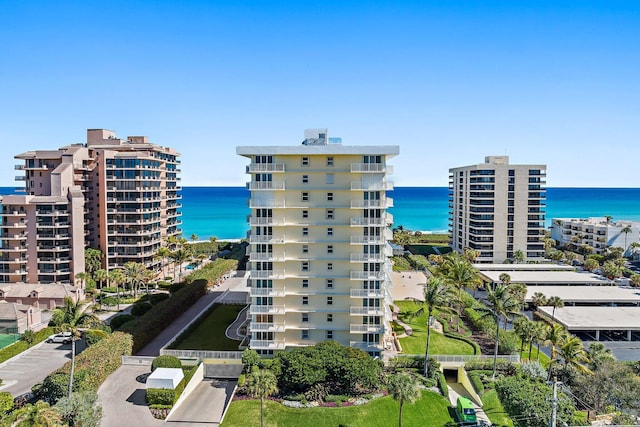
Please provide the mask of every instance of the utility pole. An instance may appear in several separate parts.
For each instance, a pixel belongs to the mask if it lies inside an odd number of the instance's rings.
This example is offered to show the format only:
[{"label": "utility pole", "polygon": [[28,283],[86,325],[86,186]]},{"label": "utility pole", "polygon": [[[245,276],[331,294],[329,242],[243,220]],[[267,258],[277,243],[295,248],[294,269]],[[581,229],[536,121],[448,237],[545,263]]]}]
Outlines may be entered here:
[{"label": "utility pole", "polygon": [[552,402],[552,411],[550,423],[550,427],[557,427],[557,401],[558,403],[557,394],[557,385],[562,383],[557,381],[557,377],[553,377],[553,381],[547,382],[547,384],[552,384],[553,396],[551,400]]}]

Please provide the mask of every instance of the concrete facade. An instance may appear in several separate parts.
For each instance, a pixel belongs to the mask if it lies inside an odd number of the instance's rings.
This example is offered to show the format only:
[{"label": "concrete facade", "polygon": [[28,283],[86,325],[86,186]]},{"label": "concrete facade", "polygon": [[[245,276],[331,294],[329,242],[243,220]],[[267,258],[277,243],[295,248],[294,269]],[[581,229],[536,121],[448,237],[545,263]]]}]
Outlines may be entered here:
[{"label": "concrete facade", "polygon": [[149,143],[146,137],[117,138],[114,132],[102,129],[88,129],[86,144],[74,144],[55,150],[28,151],[15,157],[24,162],[15,168],[25,173],[15,178],[24,184],[23,195],[2,196],[2,226],[0,230],[0,283],[59,283],[74,284],[75,275],[84,271],[84,247],[99,248],[105,255],[104,266],[111,269],[121,267],[128,261],[140,262],[151,268],[159,267],[159,261],[153,257],[165,237],[179,234],[180,214],[179,154],[174,150]]},{"label": "concrete facade", "polygon": [[452,247],[459,252],[469,248],[479,251],[478,263],[497,263],[513,258],[515,251],[523,251],[526,260],[540,260],[544,258],[544,241],[546,194],[546,165],[510,165],[508,156],[488,156],[482,164],[451,168],[449,186],[449,230],[452,235]]},{"label": "concrete facade", "polygon": [[551,229],[551,237],[563,245],[570,243],[580,246],[584,244],[591,246],[595,253],[601,254],[605,251],[607,247],[618,247],[624,249],[623,256],[630,256],[634,254],[634,249],[631,244],[640,242],[640,222],[634,221],[626,221],[622,220],[613,222],[605,217],[592,217],[583,219],[573,218],[553,218]]},{"label": "concrete facade", "polygon": [[311,345],[329,339],[379,355],[391,345],[389,277],[391,248],[387,243],[391,237],[390,226],[394,219],[385,211],[393,202],[385,193],[393,187],[386,177],[392,170],[386,161],[399,152],[398,146],[343,146],[340,140],[328,138],[326,129],[305,130],[305,140],[301,146],[237,147],[237,153],[252,160],[246,171],[252,177],[247,187],[252,193],[249,201],[251,290],[250,325],[250,347],[264,354],[287,348]]}]

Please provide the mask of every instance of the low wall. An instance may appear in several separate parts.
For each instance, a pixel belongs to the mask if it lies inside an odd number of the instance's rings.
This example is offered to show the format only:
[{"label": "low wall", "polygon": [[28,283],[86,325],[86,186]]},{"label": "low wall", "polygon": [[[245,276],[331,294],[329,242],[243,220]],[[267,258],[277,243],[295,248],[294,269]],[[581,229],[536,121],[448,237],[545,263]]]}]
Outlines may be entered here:
[{"label": "low wall", "polygon": [[463,386],[470,396],[478,406],[482,407],[483,403],[480,397],[476,392],[472,384],[464,367],[458,367],[458,374],[457,379],[459,383]]},{"label": "low wall", "polygon": [[168,419],[176,410],[188,397],[202,381],[204,378],[204,363],[201,362],[189,382],[185,387],[181,395],[177,401],[173,406],[167,417]]},{"label": "low wall", "polygon": [[141,356],[122,356],[122,364],[125,365],[132,365],[151,366],[153,361],[155,357]]}]

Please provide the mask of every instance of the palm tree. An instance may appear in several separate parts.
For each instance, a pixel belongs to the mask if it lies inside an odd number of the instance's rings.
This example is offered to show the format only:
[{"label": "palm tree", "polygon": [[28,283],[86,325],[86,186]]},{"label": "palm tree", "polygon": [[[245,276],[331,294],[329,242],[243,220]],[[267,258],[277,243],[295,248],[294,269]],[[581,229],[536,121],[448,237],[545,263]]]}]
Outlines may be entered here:
[{"label": "palm tree", "polygon": [[476,260],[480,255],[480,251],[469,248],[464,248],[463,253],[464,258],[468,260],[470,263],[474,263]]},{"label": "palm tree", "polygon": [[547,303],[547,299],[545,295],[543,293],[539,292],[535,292],[532,297],[531,303],[536,307],[545,306]]},{"label": "palm tree", "polygon": [[508,290],[507,286],[500,284],[493,289],[488,288],[486,297],[487,301],[487,306],[480,307],[476,310],[481,313],[481,318],[488,317],[492,317],[496,325],[495,338],[494,362],[492,378],[495,379],[499,341],[500,321],[503,317],[506,323],[509,316],[521,316],[522,305],[513,296]]},{"label": "palm tree", "polygon": [[610,215],[606,215],[605,218],[607,224],[611,223],[611,222],[613,218],[614,217]]},{"label": "palm tree", "polygon": [[441,277],[432,276],[424,288],[424,294],[425,298],[423,307],[414,313],[414,315],[423,315],[425,307],[428,313],[427,320],[427,338],[425,354],[424,371],[424,376],[428,378],[428,362],[431,330],[430,323],[434,309],[443,312],[451,312],[450,304],[453,299],[453,291],[449,284],[444,281]]},{"label": "palm tree", "polygon": [[85,272],[80,272],[76,274],[75,275],[75,279],[79,281],[79,284],[81,288],[85,288],[85,283],[87,279],[91,278],[91,276],[89,273]]},{"label": "palm tree", "polygon": [[544,344],[551,346],[551,360],[552,362],[557,359],[557,348],[564,340],[567,334],[567,331],[561,325],[557,324],[550,325],[546,329]]},{"label": "palm tree", "polygon": [[524,252],[521,250],[516,250],[513,254],[513,261],[517,264],[523,263],[524,262],[526,258]]},{"label": "palm tree", "polygon": [[584,373],[591,373],[591,371],[585,364],[589,362],[589,358],[587,353],[585,350],[581,340],[577,337],[573,335],[570,335],[565,337],[565,338],[561,344],[560,351],[560,355],[562,358],[565,369],[569,366],[575,368]]},{"label": "palm tree", "polygon": [[399,402],[399,417],[398,426],[402,427],[403,406],[405,402],[412,403],[416,401],[420,396],[420,390],[416,381],[410,374],[402,372],[404,373],[399,373],[391,377],[388,387],[390,393],[395,400]]},{"label": "palm tree", "polygon": [[168,248],[163,246],[158,249],[153,257],[161,259],[162,263],[161,268],[162,274],[164,277],[164,269],[167,263],[167,259],[171,256],[171,252]]},{"label": "palm tree", "polygon": [[587,354],[589,361],[589,366],[591,370],[595,371],[602,367],[606,362],[616,360],[610,349],[600,342],[591,342],[587,350]]},{"label": "palm tree", "polygon": [[[537,350],[537,359],[539,362],[540,354],[540,345],[545,343],[547,333],[547,329],[544,323],[539,321],[534,323],[533,334],[533,340],[535,341]],[[531,358],[531,348],[530,346],[529,359]]]},{"label": "palm tree", "polygon": [[195,233],[193,234],[192,234],[190,238],[193,244],[194,243],[198,241],[198,237]]},{"label": "palm tree", "polygon": [[260,398],[260,405],[261,427],[264,427],[264,399],[278,392],[277,384],[277,380],[275,376],[271,371],[263,369],[264,370],[259,370],[251,374],[251,379],[247,388],[249,394],[255,398]]},{"label": "palm tree", "polygon": [[[476,288],[480,282],[478,271],[464,258],[460,256],[454,251],[444,257],[444,261],[437,269],[436,274],[444,274],[444,279],[449,283],[457,288],[458,312],[462,312],[461,301],[462,292],[464,288]],[[460,328],[460,318],[458,315],[457,325],[458,332]]]},{"label": "palm tree", "polygon": [[[171,257],[174,261],[176,263],[180,266],[180,270],[179,276],[180,274],[180,278],[182,278],[182,264],[186,261],[190,260],[192,256],[191,251],[185,248],[182,248],[172,252]],[[174,269],[174,281],[175,279],[175,267]]]},{"label": "palm tree", "polygon": [[511,278],[509,274],[507,273],[502,273],[499,275],[499,279],[503,284],[508,285],[511,283]]},{"label": "palm tree", "polygon": [[584,263],[584,267],[586,271],[592,272],[600,267],[599,263],[596,259],[592,258],[587,258]]},{"label": "palm tree", "polygon": [[552,296],[547,299],[547,301],[545,305],[554,307],[553,308],[552,313],[552,321],[555,321],[555,312],[556,308],[560,308],[564,307],[564,302],[560,297],[556,296]]},{"label": "palm tree", "polygon": [[514,330],[519,337],[521,341],[520,353],[523,353],[525,344],[529,344],[529,360],[531,359],[532,345],[533,341],[535,337],[534,322],[525,317],[523,317],[514,322]]},{"label": "palm tree", "polygon": [[634,273],[629,277],[631,284],[635,287],[640,287],[640,274]]},{"label": "palm tree", "polygon": [[72,344],[70,377],[69,381],[68,396],[70,396],[72,391],[74,370],[75,364],[76,342],[81,336],[80,327],[93,327],[101,323],[99,319],[95,315],[87,313],[84,311],[80,302],[75,302],[70,298],[65,298],[63,307],[53,310],[53,314],[52,319],[59,319],[63,323],[56,326],[62,331],[71,332],[71,342]]},{"label": "palm tree", "polygon": [[626,252],[628,248],[627,245],[627,237],[630,232],[632,232],[632,227],[630,225],[624,226],[620,232],[625,234],[624,239],[624,252]]},{"label": "palm tree", "polygon": [[144,282],[146,274],[147,269],[144,264],[136,262],[127,262],[124,266],[124,270],[123,272],[128,283],[130,283],[134,293],[134,299],[136,296],[138,287]]},{"label": "palm tree", "polygon": [[106,270],[104,269],[98,269],[93,273],[93,277],[96,282],[100,284],[99,290],[103,287],[104,283],[108,278],[108,274]]},{"label": "palm tree", "polygon": [[120,296],[119,289],[120,285],[124,283],[126,280],[124,273],[121,269],[117,269],[109,271],[109,282],[115,284],[116,288],[116,295],[118,303],[117,304],[117,309],[120,310],[119,303],[120,305]]}]

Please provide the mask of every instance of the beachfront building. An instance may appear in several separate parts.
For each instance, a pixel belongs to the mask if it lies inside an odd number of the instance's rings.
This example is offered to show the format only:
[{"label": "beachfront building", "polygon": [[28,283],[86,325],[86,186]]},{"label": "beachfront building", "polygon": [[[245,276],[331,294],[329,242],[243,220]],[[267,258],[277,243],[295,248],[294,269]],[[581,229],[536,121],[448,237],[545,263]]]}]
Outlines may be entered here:
[{"label": "beachfront building", "polygon": [[613,222],[610,217],[591,217],[582,219],[576,218],[553,218],[551,228],[551,237],[557,241],[560,245],[573,244],[579,247],[583,245],[587,245],[593,248],[594,253],[602,254],[608,247],[618,247],[624,250],[623,256],[632,256],[637,252],[640,239],[640,222],[620,220]]},{"label": "beachfront building", "polygon": [[251,178],[247,186],[250,191],[250,251],[249,256],[251,289],[250,326],[250,347],[263,354],[271,354],[275,350],[311,345],[326,340],[334,340],[344,345],[360,348],[375,356],[392,347],[390,322],[389,261],[392,217],[386,210],[393,202],[385,193],[393,188],[386,176],[393,171],[387,160],[399,152],[398,146],[344,146],[339,138],[329,138],[326,129],[305,130],[305,139],[300,146],[237,146],[237,153],[250,159],[247,171]]},{"label": "beachfront building", "polygon": [[540,260],[544,258],[544,241],[546,194],[546,165],[510,165],[508,156],[487,156],[484,163],[450,169],[449,186],[449,231],[452,236],[452,247],[459,252],[469,248],[479,251],[478,263],[498,263],[509,259],[513,260],[520,251],[526,260]]},{"label": "beachfront building", "polygon": [[104,266],[111,269],[121,267],[128,261],[141,262],[151,268],[157,267],[159,261],[154,259],[154,254],[166,236],[179,233],[180,202],[177,152],[172,149],[150,144],[146,137],[117,138],[114,132],[101,129],[89,129],[87,133],[87,143],[69,145],[56,150],[27,151],[15,157],[23,162],[15,168],[25,173],[16,177],[17,181],[24,183],[21,194],[2,196],[0,239],[0,283],[74,283],[76,274],[84,271],[84,249],[88,247],[99,248],[105,255]]}]

